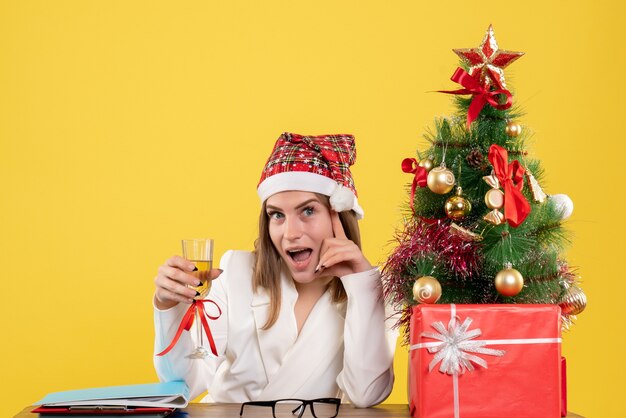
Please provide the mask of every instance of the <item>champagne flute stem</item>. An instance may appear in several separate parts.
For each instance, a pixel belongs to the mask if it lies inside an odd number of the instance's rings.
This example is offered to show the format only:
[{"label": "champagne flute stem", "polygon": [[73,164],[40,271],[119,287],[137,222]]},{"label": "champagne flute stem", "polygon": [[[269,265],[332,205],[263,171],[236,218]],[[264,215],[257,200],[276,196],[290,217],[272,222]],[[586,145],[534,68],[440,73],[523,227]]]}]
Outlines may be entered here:
[{"label": "champagne flute stem", "polygon": [[196,309],[195,314],[196,318],[197,330],[197,347],[202,347],[203,345],[202,332],[202,326],[201,322],[200,313],[198,309]]}]

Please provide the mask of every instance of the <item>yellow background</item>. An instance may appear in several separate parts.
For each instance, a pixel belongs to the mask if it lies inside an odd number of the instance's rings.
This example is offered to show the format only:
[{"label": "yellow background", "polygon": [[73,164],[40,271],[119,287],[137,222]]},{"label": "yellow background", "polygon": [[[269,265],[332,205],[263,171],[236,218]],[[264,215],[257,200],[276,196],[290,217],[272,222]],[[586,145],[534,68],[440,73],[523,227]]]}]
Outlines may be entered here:
[{"label": "yellow background", "polygon": [[[366,217],[362,223],[365,251],[372,262],[381,262],[392,247],[388,244],[398,223],[409,177],[400,171],[400,160],[413,155],[433,117],[452,112],[451,97],[429,91],[456,88],[449,78],[459,62],[450,49],[478,47],[489,24],[493,23],[500,48],[527,52],[505,72],[517,104],[528,113],[520,122],[534,133],[531,152],[542,161],[547,174],[544,189],[550,193],[568,193],[576,206],[568,225],[575,237],[567,259],[579,269],[590,304],[573,331],[565,334],[563,350],[568,360],[569,409],[589,417],[624,417],[624,299],[624,129],[623,125],[624,55],[623,7],[619,1],[432,2],[294,1],[29,1],[0,2],[0,219],[1,329],[0,336],[1,416],[10,416],[51,391],[97,386],[153,382],[151,297],[156,268],[168,257],[179,252],[179,239],[192,236],[214,236],[218,256],[228,249],[252,249],[259,206],[255,191],[258,176],[274,141],[282,131],[314,134],[343,132],[357,135],[358,157],[354,173]],[[397,383],[389,402],[406,402],[406,348],[397,351]]]}]

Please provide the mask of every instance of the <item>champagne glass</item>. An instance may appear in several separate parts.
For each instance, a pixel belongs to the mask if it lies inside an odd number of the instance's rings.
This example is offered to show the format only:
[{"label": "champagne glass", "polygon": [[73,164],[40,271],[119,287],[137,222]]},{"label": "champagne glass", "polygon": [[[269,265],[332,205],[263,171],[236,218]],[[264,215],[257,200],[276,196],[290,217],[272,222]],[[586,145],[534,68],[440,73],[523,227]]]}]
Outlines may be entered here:
[{"label": "champagne glass", "polygon": [[[198,286],[188,286],[197,291],[195,300],[200,300],[205,298],[208,294],[211,287],[210,272],[212,268],[213,254],[213,239],[202,238],[204,239],[182,239],[182,245],[183,257],[195,264],[197,270],[191,273],[202,283]],[[196,349],[186,357],[194,359],[202,359],[209,356],[209,351],[203,346],[203,334],[199,309],[195,309],[195,317],[197,334]]]}]

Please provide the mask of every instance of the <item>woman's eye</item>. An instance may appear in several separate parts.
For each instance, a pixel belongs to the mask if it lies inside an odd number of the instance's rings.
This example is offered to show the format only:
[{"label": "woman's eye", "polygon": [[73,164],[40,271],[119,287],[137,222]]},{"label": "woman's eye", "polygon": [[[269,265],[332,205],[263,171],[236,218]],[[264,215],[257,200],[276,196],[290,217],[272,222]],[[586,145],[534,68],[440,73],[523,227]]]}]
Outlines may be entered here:
[{"label": "woman's eye", "polygon": [[306,216],[310,216],[314,214],[314,212],[315,212],[313,207],[306,207],[303,211],[304,215]]},{"label": "woman's eye", "polygon": [[282,213],[278,212],[269,212],[268,215],[270,219],[277,220],[282,219],[283,215]]}]

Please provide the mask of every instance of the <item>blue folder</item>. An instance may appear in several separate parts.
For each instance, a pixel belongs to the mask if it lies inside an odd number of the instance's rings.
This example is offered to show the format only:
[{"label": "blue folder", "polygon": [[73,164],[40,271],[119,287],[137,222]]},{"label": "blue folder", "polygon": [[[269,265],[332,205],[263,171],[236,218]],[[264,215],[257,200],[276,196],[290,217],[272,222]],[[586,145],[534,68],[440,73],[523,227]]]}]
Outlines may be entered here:
[{"label": "blue folder", "polygon": [[100,405],[144,407],[184,408],[189,403],[189,389],[184,381],[174,381],[170,382],[107,387],[76,390],[50,393],[34,405],[53,406],[67,406]]}]

